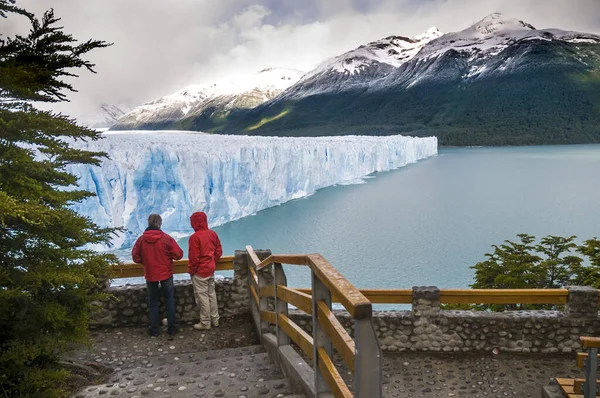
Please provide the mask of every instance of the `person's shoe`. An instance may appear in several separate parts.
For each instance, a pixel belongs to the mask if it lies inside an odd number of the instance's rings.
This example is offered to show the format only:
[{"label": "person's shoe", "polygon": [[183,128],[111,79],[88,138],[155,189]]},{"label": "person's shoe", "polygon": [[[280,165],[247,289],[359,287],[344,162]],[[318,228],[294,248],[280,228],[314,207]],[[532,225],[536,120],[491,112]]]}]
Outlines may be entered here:
[{"label": "person's shoe", "polygon": [[151,331],[150,330],[148,334],[150,338],[151,337],[158,337],[159,335],[159,333],[157,332]]},{"label": "person's shoe", "polygon": [[212,325],[213,327],[217,327],[219,326],[219,322],[218,320],[216,321],[212,321]]},{"label": "person's shoe", "polygon": [[169,329],[167,333],[171,336],[176,335],[180,331],[179,327],[177,327],[173,329]]},{"label": "person's shoe", "polygon": [[200,323],[193,325],[193,328],[196,330],[210,330],[211,328],[211,326],[209,325],[204,325]]}]

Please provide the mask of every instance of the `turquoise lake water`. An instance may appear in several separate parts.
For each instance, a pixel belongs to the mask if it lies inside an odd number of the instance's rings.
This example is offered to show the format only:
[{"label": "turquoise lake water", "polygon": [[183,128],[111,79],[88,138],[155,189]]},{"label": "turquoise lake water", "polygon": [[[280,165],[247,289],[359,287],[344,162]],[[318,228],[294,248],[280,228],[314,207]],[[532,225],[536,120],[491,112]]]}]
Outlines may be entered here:
[{"label": "turquoise lake water", "polygon": [[[262,211],[255,215],[214,228],[221,238],[225,254],[230,254],[250,243],[255,249],[267,248],[277,253],[320,253],[359,288],[409,288],[416,285],[433,285],[445,288],[465,288],[472,282],[473,272],[469,267],[482,260],[492,244],[498,244],[506,239],[515,240],[518,233],[527,233],[540,237],[548,235],[576,235],[582,239],[600,236],[600,145],[576,145],[570,146],[508,147],[494,148],[442,148],[437,156],[397,170],[372,175],[365,184],[337,186],[324,189],[311,196]],[[310,272],[302,267],[287,266],[289,285],[310,287]],[[187,238],[179,243],[187,251]]]}]

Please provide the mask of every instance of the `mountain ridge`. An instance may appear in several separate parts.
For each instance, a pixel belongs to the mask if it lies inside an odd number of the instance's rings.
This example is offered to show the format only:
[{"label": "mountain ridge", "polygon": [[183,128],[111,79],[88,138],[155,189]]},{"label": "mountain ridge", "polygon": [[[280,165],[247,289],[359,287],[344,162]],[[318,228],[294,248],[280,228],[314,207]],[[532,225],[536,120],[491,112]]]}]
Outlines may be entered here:
[{"label": "mountain ridge", "polygon": [[525,22],[493,13],[462,31],[443,34],[434,27],[417,37],[391,36],[369,43],[325,61],[276,96],[252,108],[235,108],[221,118],[185,116],[180,123],[166,127],[235,134],[278,135],[305,135],[384,134],[437,135],[441,145],[507,145],[600,142],[600,35],[553,29],[537,29]]}]

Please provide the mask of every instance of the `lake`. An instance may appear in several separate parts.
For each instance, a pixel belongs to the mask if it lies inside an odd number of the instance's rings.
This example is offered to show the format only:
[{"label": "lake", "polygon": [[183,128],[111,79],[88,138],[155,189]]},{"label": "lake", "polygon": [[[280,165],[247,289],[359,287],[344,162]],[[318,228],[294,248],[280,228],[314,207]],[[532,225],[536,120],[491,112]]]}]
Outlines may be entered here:
[{"label": "lake", "polygon": [[[276,253],[320,253],[359,288],[408,288],[418,285],[433,285],[444,288],[466,288],[472,283],[473,273],[469,267],[482,260],[493,244],[499,244],[506,239],[515,240],[518,233],[527,233],[540,237],[548,235],[576,235],[583,240],[600,235],[600,145],[479,148],[441,148],[437,156],[393,171],[373,174],[364,184],[338,186],[322,189],[310,197],[292,201],[245,218],[214,228],[221,238],[225,255],[250,244],[256,249],[270,249]],[[287,266],[289,285],[310,287],[310,273],[302,267]],[[187,251],[187,238],[179,242]]]}]

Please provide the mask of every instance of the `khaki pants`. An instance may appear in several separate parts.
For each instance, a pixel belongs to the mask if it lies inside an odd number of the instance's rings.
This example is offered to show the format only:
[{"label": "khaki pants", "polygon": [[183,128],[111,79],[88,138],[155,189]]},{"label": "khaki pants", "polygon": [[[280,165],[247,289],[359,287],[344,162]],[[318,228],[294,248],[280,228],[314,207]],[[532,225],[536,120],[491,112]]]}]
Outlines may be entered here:
[{"label": "khaki pants", "polygon": [[195,300],[200,312],[200,323],[205,326],[210,326],[211,324],[219,321],[219,317],[217,300],[215,288],[215,281],[213,276],[205,280],[203,280],[195,274],[192,278]]}]

